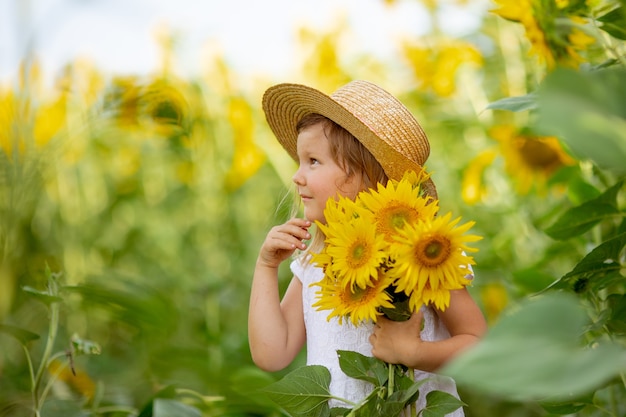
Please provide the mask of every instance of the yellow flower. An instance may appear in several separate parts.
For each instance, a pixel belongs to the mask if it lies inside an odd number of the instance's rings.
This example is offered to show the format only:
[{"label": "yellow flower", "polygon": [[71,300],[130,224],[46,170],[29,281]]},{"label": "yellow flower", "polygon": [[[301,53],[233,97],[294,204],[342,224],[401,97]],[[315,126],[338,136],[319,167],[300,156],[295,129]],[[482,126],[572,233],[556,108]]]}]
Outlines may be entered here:
[{"label": "yellow flower", "polygon": [[386,187],[379,184],[377,191],[372,190],[368,193],[361,193],[359,196],[360,201],[373,213],[377,232],[383,234],[388,242],[393,240],[393,235],[403,228],[408,224],[413,224],[420,220],[425,220],[433,218],[438,210],[437,202],[427,197],[420,196],[419,189],[415,189],[410,181],[406,179],[396,183],[390,180]]},{"label": "yellow flower", "polygon": [[500,283],[490,283],[483,287],[480,292],[480,297],[482,301],[484,310],[487,320],[491,323],[495,322],[508,303],[508,297],[506,287]]},{"label": "yellow flower", "polygon": [[403,49],[404,55],[411,65],[415,76],[419,81],[423,90],[430,89],[437,94],[444,97],[451,96],[456,90],[456,81],[457,73],[462,65],[467,64],[482,65],[482,57],[479,51],[471,44],[457,40],[447,40],[432,46],[423,46],[411,44],[405,44]]},{"label": "yellow flower", "polygon": [[534,185],[541,191],[551,175],[561,167],[575,164],[574,160],[564,151],[556,137],[541,137],[524,134],[512,126],[504,125],[491,128],[490,135],[500,142],[501,152],[505,159],[505,170],[516,179],[518,191],[523,194],[527,194]]},{"label": "yellow flower", "polygon": [[489,149],[484,151],[471,161],[467,168],[464,171],[462,183],[462,195],[463,201],[467,204],[475,204],[480,201],[486,193],[482,178],[484,170],[490,165],[491,165],[497,155],[497,151],[493,149]]},{"label": "yellow flower", "polygon": [[379,308],[393,308],[391,301],[391,296],[385,291],[393,282],[392,278],[378,270],[371,281],[371,285],[364,288],[357,287],[353,288],[343,286],[340,282],[327,275],[321,282],[312,284],[312,286],[319,286],[320,290],[317,293],[318,301],[312,305],[319,310],[332,310],[326,319],[330,321],[331,317],[338,317],[339,324],[342,324],[344,318],[349,318],[355,326],[364,321],[370,320],[376,323],[377,317],[380,313]]},{"label": "yellow flower", "polygon": [[231,166],[226,176],[226,185],[231,190],[237,189],[255,174],[256,174],[266,160],[265,153],[254,143],[254,129],[255,123],[253,110],[249,103],[242,98],[234,98],[230,100],[228,108],[228,120],[233,133],[234,147],[234,152]]},{"label": "yellow flower", "polygon": [[568,15],[568,13],[581,13],[580,7],[576,5],[570,6],[569,1],[565,0],[546,1],[538,0],[494,0],[499,7],[491,12],[506,19],[520,23],[524,26],[527,38],[531,44],[530,52],[535,54],[550,69],[554,68],[557,63],[571,67],[576,67],[585,60],[579,54],[595,42],[594,38],[587,35],[575,25],[581,26],[586,23],[582,17],[574,15]]},{"label": "yellow flower", "polygon": [[409,225],[401,231],[395,239],[393,250],[396,261],[391,273],[397,279],[396,283],[397,289],[409,295],[411,308],[417,308],[425,301],[439,301],[440,307],[445,304],[445,300],[438,292],[442,290],[447,291],[461,288],[471,282],[466,278],[467,266],[475,264],[473,259],[464,252],[473,252],[477,249],[467,246],[467,242],[474,242],[482,238],[475,235],[464,235],[473,226],[474,222],[468,222],[462,225],[457,226],[461,218],[451,219],[451,213],[431,220]]},{"label": "yellow flower", "polygon": [[361,216],[371,216],[371,213],[359,206],[352,200],[346,197],[338,196],[336,200],[330,198],[327,202],[324,211],[325,224],[321,222],[315,222],[326,238],[329,238],[335,236],[335,231],[343,227],[343,224],[351,222],[355,218]]},{"label": "yellow flower", "polygon": [[339,280],[342,286],[358,291],[357,286],[361,289],[371,286],[371,279],[377,275],[377,269],[386,258],[384,250],[384,237],[378,234],[370,216],[355,217],[349,222],[340,224],[335,228],[334,235],[326,239],[326,253],[331,257],[330,270]]}]

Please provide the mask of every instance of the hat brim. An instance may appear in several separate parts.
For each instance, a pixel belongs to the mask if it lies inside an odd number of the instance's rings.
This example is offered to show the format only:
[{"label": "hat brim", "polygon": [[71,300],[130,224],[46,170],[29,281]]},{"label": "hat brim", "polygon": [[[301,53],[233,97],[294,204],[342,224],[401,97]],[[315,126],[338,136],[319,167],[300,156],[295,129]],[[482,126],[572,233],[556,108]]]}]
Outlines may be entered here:
[{"label": "hat brim", "polygon": [[[298,162],[297,149],[297,124],[304,116],[314,113],[319,114],[328,118],[344,128],[362,143],[380,164],[388,177],[395,180],[400,180],[407,171],[421,172],[424,168],[393,148],[372,131],[369,127],[347,109],[331,97],[318,90],[301,84],[284,83],[268,88],[263,97],[262,104],[268,124],[279,142],[294,160]],[[430,178],[423,185],[427,195],[437,200],[437,192],[434,184]]]}]

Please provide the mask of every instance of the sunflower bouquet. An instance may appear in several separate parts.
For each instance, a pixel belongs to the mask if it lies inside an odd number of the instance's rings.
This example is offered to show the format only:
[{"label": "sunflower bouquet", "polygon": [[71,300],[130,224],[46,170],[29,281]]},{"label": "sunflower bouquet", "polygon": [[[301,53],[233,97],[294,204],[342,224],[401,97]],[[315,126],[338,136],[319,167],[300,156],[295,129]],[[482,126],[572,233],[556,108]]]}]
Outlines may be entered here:
[{"label": "sunflower bouquet", "polygon": [[314,306],[319,310],[332,310],[327,318],[338,317],[340,325],[345,318],[355,325],[367,320],[375,322],[381,314],[395,321],[406,320],[423,305],[432,305],[443,312],[450,304],[450,291],[463,288],[471,282],[468,276],[475,260],[466,253],[478,251],[466,244],[482,239],[478,236],[465,233],[475,224],[470,222],[459,225],[460,218],[452,219],[451,213],[438,217],[438,201],[425,193],[423,185],[429,178],[429,174],[410,171],[400,181],[390,180],[385,187],[379,183],[377,188],[363,191],[353,200],[343,197],[329,200],[324,210],[326,225],[318,222],[317,226],[325,234],[325,247],[313,256],[311,261],[324,269],[324,279],[312,285],[320,286]]}]

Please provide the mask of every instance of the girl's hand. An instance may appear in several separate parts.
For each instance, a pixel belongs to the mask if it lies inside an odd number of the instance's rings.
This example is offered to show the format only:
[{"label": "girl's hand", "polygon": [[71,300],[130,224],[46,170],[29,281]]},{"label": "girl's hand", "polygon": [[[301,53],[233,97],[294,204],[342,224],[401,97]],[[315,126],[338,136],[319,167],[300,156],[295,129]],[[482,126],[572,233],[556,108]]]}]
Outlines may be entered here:
[{"label": "girl's hand", "polygon": [[393,321],[381,316],[378,318],[372,334],[369,339],[372,346],[372,352],[373,356],[385,362],[392,364],[402,364],[407,365],[419,352],[420,347],[423,343],[420,334],[423,323],[423,313],[420,311],[414,313],[409,320],[403,322]]},{"label": "girl's hand", "polygon": [[296,249],[303,250],[308,246],[303,241],[312,238],[307,229],[311,226],[311,222],[307,220],[297,218],[293,218],[283,224],[273,227],[269,232],[261,248],[257,262],[257,266],[273,268],[278,268],[279,264],[293,254]]}]

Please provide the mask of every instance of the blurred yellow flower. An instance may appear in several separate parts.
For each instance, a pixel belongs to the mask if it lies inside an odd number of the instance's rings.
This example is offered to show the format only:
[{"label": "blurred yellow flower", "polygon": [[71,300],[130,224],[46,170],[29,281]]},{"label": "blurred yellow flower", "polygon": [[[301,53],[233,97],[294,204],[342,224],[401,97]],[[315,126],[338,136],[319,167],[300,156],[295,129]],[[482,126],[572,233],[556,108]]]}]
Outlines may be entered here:
[{"label": "blurred yellow flower", "polygon": [[8,89],[0,89],[0,149],[9,155],[15,152],[20,154],[32,147],[37,148],[43,147],[66,127],[67,101],[67,93],[61,92],[51,98],[33,96],[33,93],[28,90],[20,90],[16,92]]},{"label": "blurred yellow flower", "polygon": [[58,133],[66,126],[67,105],[68,105],[66,95],[60,95],[54,102],[42,105],[36,112],[33,133],[36,146],[44,146]]},{"label": "blurred yellow flower", "polygon": [[55,377],[57,382],[63,383],[69,387],[73,391],[79,394],[86,399],[91,400],[96,392],[96,384],[86,372],[76,366],[72,372],[68,364],[56,359],[48,364],[48,371]]},{"label": "blurred yellow flower", "polygon": [[345,20],[337,22],[332,29],[325,33],[321,33],[317,30],[305,28],[301,28],[299,32],[299,40],[301,47],[300,49],[305,55],[302,60],[305,64],[302,70],[308,80],[322,90],[332,91],[351,80],[349,75],[343,70],[338,49],[342,35],[345,33],[348,27]]},{"label": "blurred yellow flower", "polygon": [[226,185],[228,189],[233,190],[238,188],[257,172],[266,160],[265,153],[254,143],[254,126],[255,124],[253,110],[248,102],[242,98],[235,97],[229,101],[227,117],[232,130],[234,145],[234,152],[231,166],[226,175]]},{"label": "blurred yellow flower", "polygon": [[488,321],[492,323],[497,319],[508,304],[508,297],[506,289],[501,283],[491,283],[481,287],[480,296],[485,314]]},{"label": "blurred yellow flower", "polygon": [[422,90],[430,90],[443,97],[451,96],[456,90],[456,75],[462,65],[471,64],[479,67],[483,63],[482,56],[476,48],[469,43],[458,40],[447,40],[432,46],[423,46],[413,43],[405,43],[403,49],[404,55],[410,64]]},{"label": "blurred yellow flower", "polygon": [[579,7],[573,4],[572,11],[568,10],[571,3],[567,0],[494,0],[499,8],[491,11],[497,15],[508,20],[521,23],[525,28],[526,36],[530,43],[530,53],[534,54],[550,69],[554,68],[557,63],[565,66],[576,67],[585,60],[579,55],[595,42],[594,38],[584,33],[575,25],[583,25],[587,22],[581,17],[570,13],[580,13]]},{"label": "blurred yellow flower", "polygon": [[186,86],[184,82],[176,82],[171,78],[166,79],[157,79],[145,87],[144,91],[140,98],[142,106],[141,112],[145,126],[153,129],[160,135],[167,137],[178,135],[184,131],[186,119],[190,111],[188,104],[183,92]]},{"label": "blurred yellow flower", "polygon": [[529,135],[521,132],[515,127],[508,125],[503,125],[490,128],[490,135],[499,142],[501,152],[505,161],[505,169],[516,181],[517,188],[520,193],[525,194],[529,192],[533,185],[537,187],[538,191],[543,191],[546,182],[555,171],[564,166],[574,165],[575,161],[562,148],[557,138],[553,137],[541,137]]},{"label": "blurred yellow flower", "polygon": [[485,169],[492,164],[498,153],[495,149],[488,149],[479,154],[476,158],[471,161],[463,173],[462,186],[462,195],[463,201],[467,204],[475,204],[482,200],[486,193],[485,186],[484,188],[483,174]]}]

